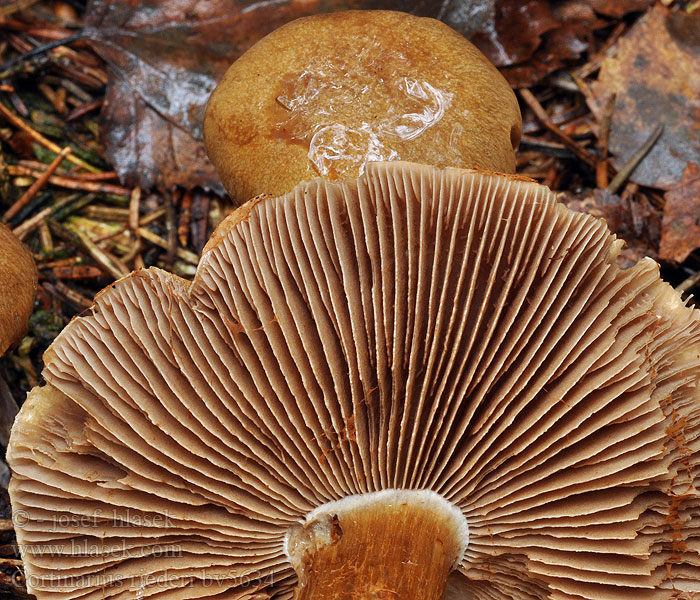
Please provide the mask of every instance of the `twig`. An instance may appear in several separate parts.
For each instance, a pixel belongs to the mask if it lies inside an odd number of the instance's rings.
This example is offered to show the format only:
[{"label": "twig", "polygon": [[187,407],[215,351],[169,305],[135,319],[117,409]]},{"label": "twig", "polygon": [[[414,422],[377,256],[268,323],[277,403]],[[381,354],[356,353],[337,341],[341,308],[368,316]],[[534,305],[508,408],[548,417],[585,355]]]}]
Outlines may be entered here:
[{"label": "twig", "polygon": [[58,114],[65,115],[66,111],[66,89],[61,87],[55,90],[45,82],[41,82],[37,86],[42,93],[51,103]]},{"label": "twig", "polygon": [[116,259],[108,253],[102,250],[94,243],[90,240],[88,236],[76,229],[69,229],[79,238],[81,245],[92,257],[96,262],[107,270],[111,275],[117,279],[123,277],[128,273],[128,269]]},{"label": "twig", "polygon": [[567,74],[561,74],[550,77],[550,81],[553,86],[557,87],[566,91],[575,93],[580,92],[580,90],[575,81]]},{"label": "twig", "polygon": [[590,59],[590,60],[577,70],[576,76],[583,79],[592,74],[599,69],[608,49],[610,49],[624,32],[628,26],[624,20],[619,22],[608,37],[603,45]]},{"label": "twig", "polygon": [[80,262],[82,262],[82,258],[77,256],[72,257],[64,259],[60,259],[43,263],[40,266],[40,268],[45,269],[52,269],[56,267],[60,268],[76,266]]},{"label": "twig", "polygon": [[71,173],[69,178],[82,181],[92,181],[94,182],[112,180],[118,178],[118,174],[114,171],[105,171],[107,172],[95,173]]},{"label": "twig", "polygon": [[[149,242],[166,250],[168,249],[168,242],[156,234],[144,227],[141,227],[137,230],[141,237]],[[176,251],[176,255],[183,260],[192,264],[198,264],[199,260],[199,256],[192,252],[182,248],[178,248]]]},{"label": "twig", "polygon": [[[81,52],[69,46],[60,46],[52,52],[59,58],[65,57],[75,64],[89,68],[98,79],[106,82],[108,79],[106,74],[102,68],[103,63],[98,59],[96,55],[89,52]],[[61,34],[59,29],[59,34],[53,37],[45,36],[49,39],[59,39],[62,37],[66,37],[72,33],[67,30]],[[75,43],[75,47],[82,48],[88,46],[84,42]]]},{"label": "twig", "polygon": [[103,271],[97,267],[89,265],[72,265],[68,266],[56,266],[51,269],[55,277],[60,280],[67,279],[78,280],[99,278],[104,275]]},{"label": "twig", "polygon": [[54,248],[53,239],[49,228],[45,221],[41,221],[38,225],[39,238],[40,238],[42,249],[45,252],[51,252]]},{"label": "twig", "polygon": [[123,234],[128,231],[126,227],[123,226],[116,229],[117,230],[110,231],[101,235],[90,238],[93,243],[98,243],[114,238]]},{"label": "twig", "polygon": [[42,210],[38,213],[15,228],[13,229],[13,233],[21,240],[36,227],[52,214],[53,208],[49,207]]},{"label": "twig", "polygon": [[596,169],[596,186],[600,189],[606,188],[608,184],[608,161],[607,163],[609,148],[609,135],[616,98],[616,94],[614,92],[608,99],[604,111],[600,126],[600,134],[598,144],[600,155],[600,159],[597,164]]},{"label": "twig", "polygon": [[87,207],[83,212],[83,215],[89,218],[107,221],[115,221],[124,222],[128,221],[129,215],[129,209],[107,206],[96,205]]},{"label": "twig", "polygon": [[126,265],[133,261],[133,266],[134,270],[139,268],[143,268],[145,265],[141,254],[144,248],[141,238],[138,238],[138,240],[126,254],[122,255],[121,259]]},{"label": "twig", "polygon": [[78,85],[69,79],[65,78],[61,78],[60,81],[61,85],[66,88],[69,92],[75,96],[80,100],[84,102],[88,102],[93,101],[94,98],[87,92]]},{"label": "twig", "polygon": [[597,158],[592,154],[580,146],[570,137],[562,131],[554,124],[550,120],[548,115],[534,95],[527,88],[522,88],[518,90],[524,102],[532,109],[535,116],[541,124],[558,138],[570,150],[581,160],[588,164],[592,169],[596,169]]},{"label": "twig", "polygon": [[[46,22],[46,26],[41,26],[41,22],[37,22],[32,26],[27,23],[26,22],[22,28],[16,28],[32,38],[40,38],[53,41],[63,39],[74,33],[76,29],[68,29],[63,27],[53,26]],[[7,21],[5,24],[8,25]]]},{"label": "twig", "polygon": [[[22,241],[28,233],[49,217],[59,218],[63,218],[69,214],[74,210],[77,210],[94,199],[94,196],[88,195],[81,198],[75,195],[71,195],[58,201],[53,205],[42,210],[13,229],[13,233]],[[71,242],[74,241],[71,237]]]},{"label": "twig", "polygon": [[558,143],[550,142],[536,138],[527,136],[522,136],[520,143],[519,152],[534,151],[548,156],[552,156],[562,158],[573,158],[575,155],[563,145]]},{"label": "twig", "polygon": [[195,221],[195,229],[193,237],[193,246],[201,253],[206,243],[207,237],[207,229],[209,213],[209,203],[210,197],[206,194],[196,192],[194,198],[193,218]]},{"label": "twig", "polygon": [[[55,66],[65,74],[64,82],[72,80],[90,88],[96,90],[101,89],[106,83],[108,79],[103,73],[96,69],[89,68],[82,65],[71,66],[60,63]],[[90,96],[85,92],[84,96]],[[86,98],[84,101],[88,101]]]},{"label": "twig", "polygon": [[[110,171],[94,173],[77,173],[65,171],[59,167],[55,173],[59,176],[66,177],[77,180],[84,181],[105,181],[119,178],[118,175],[115,171]],[[22,160],[17,161],[17,165],[36,171],[39,173],[43,173],[47,167],[46,164],[31,160],[22,159]]]},{"label": "twig", "polygon": [[124,258],[126,263],[140,255],[141,247],[141,240],[138,232],[139,226],[140,211],[141,189],[140,187],[136,187],[132,192],[129,205],[128,214],[128,225],[133,235],[133,243],[131,251],[128,252],[128,259]]},{"label": "twig", "polygon": [[143,227],[155,221],[163,216],[166,212],[165,206],[151,212],[139,220],[139,226]]},{"label": "twig", "polygon": [[[82,30],[59,40],[55,40],[34,48],[26,52],[7,61],[0,66],[0,72],[4,72],[10,69],[16,65],[29,59],[49,51],[53,49],[88,37],[88,31]],[[0,16],[2,16],[2,9],[0,9]]]},{"label": "twig", "polygon": [[26,118],[30,116],[29,110],[24,102],[20,96],[15,91],[11,91],[8,96],[11,103],[15,109],[22,117]]},{"label": "twig", "polygon": [[700,270],[686,279],[674,289],[680,293],[684,293],[687,292],[694,287],[700,283]]},{"label": "twig", "polygon": [[[28,125],[21,119],[15,115],[6,107],[0,101],[0,113],[12,124],[26,132],[39,143],[58,155],[62,149],[56,144],[48,139]],[[67,160],[92,172],[99,172],[99,169],[85,162],[81,159],[71,153],[66,156]]]},{"label": "twig", "polygon": [[607,188],[607,191],[611,194],[615,194],[636,168],[642,160],[651,149],[664,131],[664,125],[658,125],[642,145],[632,156],[617,174]]},{"label": "twig", "polygon": [[42,187],[46,184],[50,177],[70,151],[70,147],[65,147],[59,153],[44,172],[37,179],[30,187],[3,215],[2,219],[5,223],[11,219],[25,206],[33,199]]},{"label": "twig", "polygon": [[167,244],[165,263],[167,269],[171,271],[175,260],[177,248],[177,229],[176,212],[174,203],[174,199],[172,195],[166,195],[165,202],[166,213],[165,226],[166,226]]},{"label": "twig", "polygon": [[[120,186],[96,182],[57,176],[52,176],[47,180],[50,184],[69,189],[79,190],[97,193],[102,193],[126,196],[131,195],[131,190]],[[40,177],[42,173],[32,169],[18,165],[7,165],[7,171],[9,175],[16,176],[25,176]]]},{"label": "twig", "polygon": [[129,228],[135,233],[138,229],[139,225],[140,207],[141,191],[140,187],[136,187],[131,191],[128,216]]},{"label": "twig", "polygon": [[66,118],[68,122],[75,120],[92,111],[101,107],[104,101],[104,98],[99,98],[80,105],[70,112]]},{"label": "twig", "polygon": [[90,308],[94,303],[81,294],[69,287],[61,281],[57,279],[57,280],[53,282],[53,286],[58,293],[62,295],[81,309],[85,309]]},{"label": "twig", "polygon": [[178,238],[181,246],[186,247],[187,245],[192,209],[192,194],[191,190],[186,190],[181,198],[180,207],[180,211],[178,223]]},{"label": "twig", "polygon": [[16,12],[27,9],[39,0],[19,0],[9,5],[0,7],[0,17],[6,17]]},{"label": "twig", "polygon": [[72,196],[71,201],[64,204],[57,205],[52,213],[52,217],[58,220],[62,220],[91,203],[95,198],[95,194],[88,194],[84,195]]}]

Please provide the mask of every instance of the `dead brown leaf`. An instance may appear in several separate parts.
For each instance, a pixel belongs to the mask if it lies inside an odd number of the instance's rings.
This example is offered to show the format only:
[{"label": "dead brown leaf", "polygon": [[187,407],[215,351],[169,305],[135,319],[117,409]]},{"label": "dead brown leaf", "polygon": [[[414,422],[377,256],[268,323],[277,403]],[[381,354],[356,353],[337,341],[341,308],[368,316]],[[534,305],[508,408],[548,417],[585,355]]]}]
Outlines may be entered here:
[{"label": "dead brown leaf", "polygon": [[595,99],[590,106],[600,121],[606,101],[613,94],[617,94],[609,139],[609,147],[614,156],[614,164],[619,170],[642,144],[657,124],[665,125],[662,136],[632,174],[630,179],[638,184],[666,189],[672,188],[680,181],[689,162],[697,159],[700,154],[700,11],[691,14],[671,11],[659,3],[637,22],[630,31],[617,42],[614,52],[603,61],[598,81],[591,85]]},{"label": "dead brown leaf", "polygon": [[589,44],[586,38],[595,26],[585,22],[564,23],[546,35],[541,45],[531,58],[523,64],[503,68],[501,71],[513,88],[530,88],[551,73],[568,65],[579,58],[588,48]]},{"label": "dead brown leaf", "polygon": [[700,165],[693,163],[689,163],[683,174],[681,181],[677,186],[666,192],[664,214],[662,224],[659,258],[681,262],[694,250],[700,247]]},{"label": "dead brown leaf", "polygon": [[513,87],[530,87],[551,73],[574,62],[589,48],[592,32],[606,25],[607,21],[600,19],[591,5],[596,3],[575,0],[553,3],[542,0],[530,0],[523,2],[516,0],[497,0],[495,4],[494,19],[482,27],[481,31],[470,38],[502,72]]},{"label": "dead brown leaf", "polygon": [[656,250],[658,246],[661,226],[661,216],[645,196],[623,197],[613,194],[601,189],[595,189],[582,195],[565,194],[559,199],[570,209],[604,219],[611,231],[627,243],[618,258],[618,264],[625,269],[645,257],[658,258]]},{"label": "dead brown leaf", "polygon": [[495,5],[494,22],[484,24],[483,30],[472,36],[471,40],[480,48],[493,64],[499,67],[508,66],[524,62],[532,56],[541,43],[541,37],[545,32],[558,28],[560,24],[553,16],[549,4],[546,0],[528,0],[524,2],[517,0],[498,0]]},{"label": "dead brown leaf", "polygon": [[130,186],[139,186],[144,189],[167,189],[175,185],[180,185],[188,189],[198,186],[223,194],[224,190],[214,169],[207,157],[203,143],[198,134],[187,130],[162,115],[150,105],[124,81],[116,80],[108,87],[101,115],[101,128],[106,156],[119,174],[121,183]]},{"label": "dead brown leaf", "polygon": [[609,17],[620,18],[631,12],[644,11],[651,5],[652,0],[587,0],[587,4],[598,13]]}]

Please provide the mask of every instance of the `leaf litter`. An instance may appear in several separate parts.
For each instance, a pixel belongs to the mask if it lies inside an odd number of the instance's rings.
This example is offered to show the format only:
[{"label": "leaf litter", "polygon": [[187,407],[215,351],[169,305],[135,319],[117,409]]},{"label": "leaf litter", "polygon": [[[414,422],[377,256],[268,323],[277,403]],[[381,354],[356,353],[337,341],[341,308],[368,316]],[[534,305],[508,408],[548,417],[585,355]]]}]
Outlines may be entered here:
[{"label": "leaf litter", "polygon": [[665,132],[631,176],[631,180],[641,185],[667,190],[679,183],[690,161],[697,161],[700,154],[700,10],[689,14],[682,11],[672,11],[659,3],[645,15],[620,39],[611,53],[603,60],[598,80],[592,84],[591,110],[598,116],[606,99],[615,93],[616,99],[611,126],[609,146],[614,157],[613,164],[618,168],[626,162],[656,125],[662,124]]}]

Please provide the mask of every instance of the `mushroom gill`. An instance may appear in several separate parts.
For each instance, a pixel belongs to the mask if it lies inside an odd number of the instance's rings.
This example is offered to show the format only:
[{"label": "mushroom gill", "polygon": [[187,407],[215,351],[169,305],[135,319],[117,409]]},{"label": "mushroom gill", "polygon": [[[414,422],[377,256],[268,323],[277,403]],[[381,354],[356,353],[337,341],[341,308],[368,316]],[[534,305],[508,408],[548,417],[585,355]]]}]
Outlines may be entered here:
[{"label": "mushroom gill", "polygon": [[[614,262],[621,245],[600,220],[569,211],[545,188],[519,178],[395,162],[370,164],[359,179],[341,183],[313,180],[278,198],[256,198],[227,219],[214,236],[192,284],[155,268],[136,272],[101,292],[90,312],[72,321],[45,354],[45,386],[33,389],[13,429],[8,456],[14,475],[9,488],[30,591],[41,600],[109,598],[357,598],[380,592],[405,600],[416,597],[387,587],[400,576],[419,583],[439,560],[443,574],[420,598],[608,600],[682,597],[700,589],[698,473],[698,377],[700,362],[700,312],[686,307],[649,259],[623,271]],[[358,537],[382,550],[387,562],[348,571],[344,562],[319,570],[335,543],[352,544]],[[375,500],[404,503],[418,516],[410,523]],[[427,566],[415,570],[404,553],[417,549]],[[354,525],[364,519],[373,524],[369,534]],[[309,580],[326,595],[314,595]],[[384,580],[371,570],[386,568]]]}]

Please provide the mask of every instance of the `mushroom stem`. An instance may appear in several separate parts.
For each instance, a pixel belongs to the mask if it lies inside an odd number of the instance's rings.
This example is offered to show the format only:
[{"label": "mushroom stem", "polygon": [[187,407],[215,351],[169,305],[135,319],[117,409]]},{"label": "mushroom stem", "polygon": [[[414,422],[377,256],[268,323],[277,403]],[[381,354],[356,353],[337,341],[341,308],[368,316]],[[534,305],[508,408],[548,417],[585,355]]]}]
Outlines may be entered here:
[{"label": "mushroom stem", "polygon": [[287,552],[299,578],[294,600],[356,600],[362,598],[376,598],[440,600],[444,597],[447,577],[462,559],[468,540],[467,523],[460,510],[434,492],[423,490],[387,490],[350,497],[321,506],[307,517],[304,524],[296,526],[287,535]]}]

